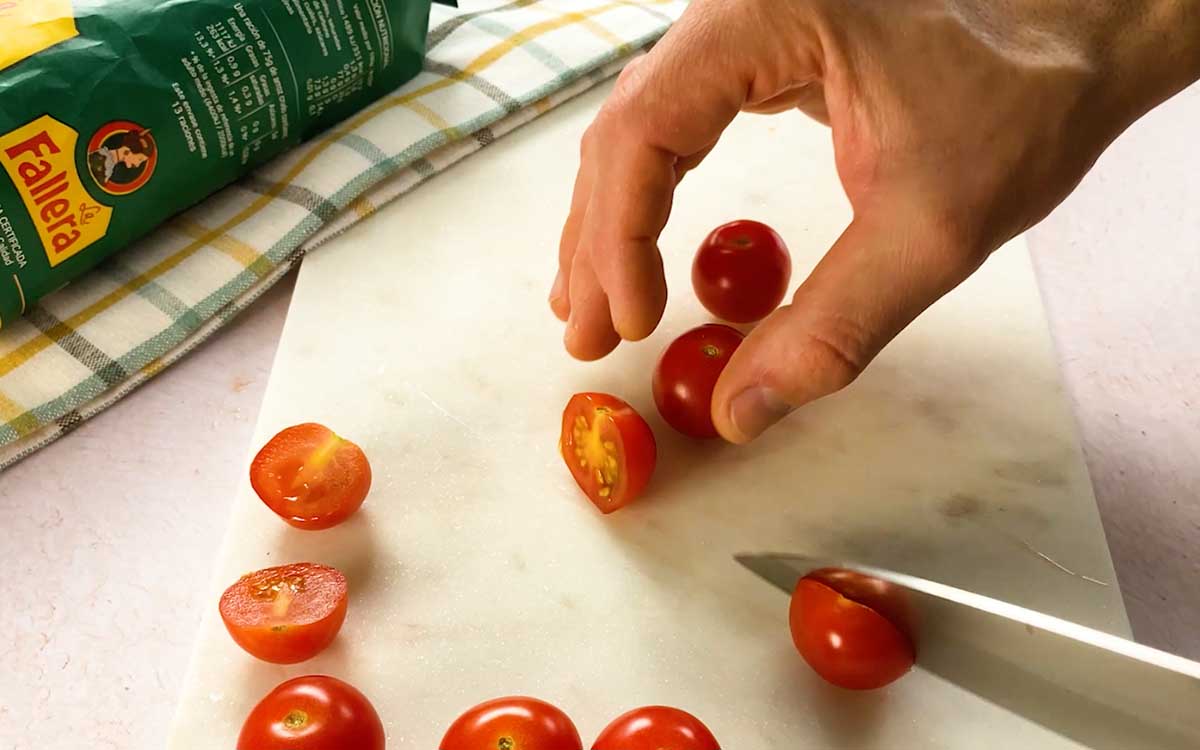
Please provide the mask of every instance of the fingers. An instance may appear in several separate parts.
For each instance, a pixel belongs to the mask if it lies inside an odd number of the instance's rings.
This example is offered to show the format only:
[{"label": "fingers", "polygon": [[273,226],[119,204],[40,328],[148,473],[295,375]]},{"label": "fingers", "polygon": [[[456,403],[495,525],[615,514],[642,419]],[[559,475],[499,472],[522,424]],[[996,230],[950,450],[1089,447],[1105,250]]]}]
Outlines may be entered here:
[{"label": "fingers", "polygon": [[569,284],[573,259],[591,195],[592,176],[594,163],[587,158],[588,135],[585,135],[581,153],[581,163],[575,181],[569,213],[560,237],[558,271],[549,296],[550,305],[555,315],[564,322],[568,320],[570,312]]},{"label": "fingers", "polygon": [[836,391],[851,383],[876,354],[922,311],[965,279],[982,261],[983,256],[964,247],[948,234],[883,218],[855,219],[796,293],[792,303],[776,311],[746,338],[726,367],[713,394],[712,416],[719,433],[730,442],[743,443],[752,440],[795,408]]},{"label": "fingers", "polygon": [[[626,68],[608,101],[589,130],[570,212],[561,237],[558,274],[550,301],[555,314],[570,321],[566,339],[570,353],[590,359],[608,352],[620,339],[639,340],[649,335],[660,320],[668,297],[657,240],[669,216],[673,193],[683,173],[700,162],[742,106],[751,72],[744,55],[734,55],[718,32],[723,27],[704,21],[703,14],[712,11],[710,2],[687,12],[651,53]],[[589,269],[579,281],[574,278],[584,257],[589,258]],[[586,306],[575,298],[577,289],[588,295]]]},{"label": "fingers", "polygon": [[620,339],[609,317],[609,302],[592,269],[590,258],[585,254],[578,254],[572,264],[569,289],[571,303],[570,314],[564,336],[564,344],[568,352],[575,358],[586,361],[596,360],[611,352],[619,343]]},{"label": "fingers", "polygon": [[611,322],[623,340],[642,340],[655,329],[665,309],[667,291],[657,239],[666,223],[676,182],[675,158],[634,138],[629,138],[626,157],[600,164],[597,177],[598,190],[594,191],[582,233],[580,249],[590,255],[592,267],[609,300]]}]

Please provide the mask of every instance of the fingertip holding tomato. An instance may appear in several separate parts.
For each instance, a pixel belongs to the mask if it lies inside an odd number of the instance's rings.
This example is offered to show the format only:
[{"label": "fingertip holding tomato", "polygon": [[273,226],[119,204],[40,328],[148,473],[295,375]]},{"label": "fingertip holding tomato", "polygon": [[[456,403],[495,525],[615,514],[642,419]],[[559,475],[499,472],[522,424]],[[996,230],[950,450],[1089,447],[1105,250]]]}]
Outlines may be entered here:
[{"label": "fingertip holding tomato", "polygon": [[716,317],[732,323],[751,323],[762,319],[778,307],[786,294],[791,275],[791,259],[783,239],[769,226],[753,220],[738,220],[717,227],[702,242],[695,257],[692,270],[692,280],[697,299]]},{"label": "fingertip holding tomato", "polygon": [[552,704],[534,698],[514,696],[486,701],[466,711],[452,723],[439,746],[440,750],[582,750],[582,741],[575,725],[565,713]]},{"label": "fingertip holding tomato", "polygon": [[632,502],[640,495],[649,481],[656,463],[657,451],[654,435],[647,423],[628,403],[614,396],[600,393],[578,393],[571,398],[563,413],[560,438],[560,452],[578,486],[603,514],[611,513]]},{"label": "fingertip holding tomato", "polygon": [[915,651],[911,641],[896,625],[872,608],[851,600],[821,581],[806,577],[800,581],[792,597],[789,612],[789,623],[794,645],[803,658],[823,679],[839,687],[855,690],[866,690],[884,687],[909,672],[915,661]]},{"label": "fingertip holding tomato", "polygon": [[276,664],[293,664],[312,658],[331,644],[344,622],[348,605],[348,588],[345,576],[333,567],[310,563],[298,563],[260,570],[243,576],[225,591],[219,602],[219,610],[223,623],[233,639],[242,649],[259,659]]},{"label": "fingertip holding tomato", "polygon": [[662,706],[651,706],[632,710],[614,720],[601,733],[593,745],[593,750],[720,750],[719,744],[709,729],[696,717],[679,709]]},{"label": "fingertip holding tomato", "polygon": [[328,529],[347,519],[361,506],[370,488],[372,476],[369,462],[359,446],[320,424],[306,423],[287,428],[274,436],[256,455],[250,467],[250,480],[255,491],[265,504],[291,526],[306,530]]},{"label": "fingertip holding tomato", "polygon": [[284,681],[261,699],[246,718],[238,738],[237,750],[384,750],[386,742],[384,729],[378,713],[364,694],[346,682],[325,675],[308,675]]},{"label": "fingertip holding tomato", "polygon": [[713,391],[721,373],[744,338],[736,329],[721,324],[706,324],[693,329],[676,338],[664,351],[655,368],[652,385],[654,400],[661,415],[668,424],[681,433],[697,438],[711,438],[719,436],[711,416]]}]

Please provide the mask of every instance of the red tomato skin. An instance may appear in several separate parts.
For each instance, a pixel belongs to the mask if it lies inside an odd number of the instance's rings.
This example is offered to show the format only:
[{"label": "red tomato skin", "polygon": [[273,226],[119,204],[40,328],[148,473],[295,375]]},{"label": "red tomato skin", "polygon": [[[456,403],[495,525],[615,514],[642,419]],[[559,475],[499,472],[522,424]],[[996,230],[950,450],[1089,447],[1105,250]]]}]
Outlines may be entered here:
[{"label": "red tomato skin", "polygon": [[[560,452],[578,486],[595,506],[604,514],[610,514],[631,503],[641,495],[653,474],[657,458],[657,448],[653,431],[637,411],[625,401],[609,394],[587,392],[573,395],[563,413],[560,440]],[[574,433],[577,418],[583,417],[590,425],[598,408],[608,410],[608,419],[617,436],[619,483],[609,488],[613,491],[608,497],[602,497],[594,476],[594,467],[582,467],[574,450],[583,447],[577,444]]]},{"label": "red tomato skin", "polygon": [[[345,577],[337,570],[326,566],[307,563],[299,563],[260,570],[242,577],[225,591],[220,600],[219,610],[223,623],[234,641],[249,654],[261,660],[277,664],[293,664],[308,660],[327,648],[336,637],[345,619],[348,606],[348,591]],[[309,590],[301,592],[306,598],[301,607],[293,607],[291,613],[278,618],[262,617],[263,606],[256,602],[251,587],[255,580],[266,575],[284,577],[305,576],[310,586],[320,585],[321,591]]]},{"label": "red tomato skin", "polygon": [[823,583],[805,577],[800,581],[792,598],[789,613],[789,622],[794,645],[806,662],[825,680],[839,687],[854,690],[868,690],[883,687],[898,679],[909,671],[915,662],[915,653],[911,641],[891,622],[870,608],[850,600]]},{"label": "red tomato skin", "polygon": [[553,705],[534,698],[515,696],[491,700],[477,705],[460,716],[448,729],[440,745],[440,750],[497,750],[502,747],[508,750],[582,750],[582,741],[574,724],[565,713]]},{"label": "red tomato skin", "polygon": [[731,327],[718,324],[706,324],[693,329],[676,338],[664,351],[656,366],[652,383],[654,400],[662,417],[671,427],[688,436],[704,439],[717,437],[718,433],[711,417],[712,397],[718,378],[731,357],[743,340],[743,335]]},{"label": "red tomato skin", "polygon": [[[370,464],[359,446],[341,437],[322,424],[304,423],[284,429],[269,440],[253,459],[250,469],[251,485],[264,504],[291,526],[304,530],[324,530],[340,524],[358,510],[368,494],[372,479]],[[298,474],[303,471],[307,461],[330,445],[333,449],[324,454],[322,468],[312,482],[296,482]]]},{"label": "red tomato skin", "polygon": [[386,741],[383,725],[377,713],[365,695],[349,684],[332,677],[321,675],[308,675],[287,680],[268,693],[250,712],[239,735],[237,750],[385,750]]},{"label": "red tomato skin", "polygon": [[743,324],[755,322],[765,317],[778,307],[786,294],[791,275],[791,259],[783,239],[770,226],[751,220],[739,220],[722,225],[711,232],[700,245],[694,260],[692,271],[693,286],[698,299],[714,316],[729,322]]},{"label": "red tomato skin", "polygon": [[652,706],[633,710],[617,718],[604,729],[593,745],[593,750],[720,750],[718,742],[706,726],[694,716],[682,710],[661,706]]}]

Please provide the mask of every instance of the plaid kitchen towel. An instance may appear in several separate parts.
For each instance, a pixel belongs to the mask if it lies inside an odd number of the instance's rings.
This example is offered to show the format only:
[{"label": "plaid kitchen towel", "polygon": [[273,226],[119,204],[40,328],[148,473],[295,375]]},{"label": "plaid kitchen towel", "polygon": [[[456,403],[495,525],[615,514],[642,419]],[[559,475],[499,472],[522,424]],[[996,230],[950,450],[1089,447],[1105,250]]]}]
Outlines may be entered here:
[{"label": "plaid kitchen towel", "polygon": [[204,341],[291,269],[305,253],[462,158],[615,73],[629,57],[658,38],[686,7],[686,0],[515,0],[472,12],[434,5],[424,72],[390,96],[214,196],[41,303],[0,333],[0,470],[58,438],[136,388]]}]

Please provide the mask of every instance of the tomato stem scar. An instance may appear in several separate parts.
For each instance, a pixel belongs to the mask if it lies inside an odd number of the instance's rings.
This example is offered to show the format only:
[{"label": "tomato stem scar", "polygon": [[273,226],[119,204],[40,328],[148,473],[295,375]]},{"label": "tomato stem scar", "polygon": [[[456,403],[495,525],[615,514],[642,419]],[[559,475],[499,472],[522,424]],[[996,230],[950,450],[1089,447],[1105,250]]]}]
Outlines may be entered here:
[{"label": "tomato stem scar", "polygon": [[298,709],[293,709],[287,713],[283,719],[283,723],[286,728],[294,730],[303,727],[308,721],[308,715],[305,711]]}]

